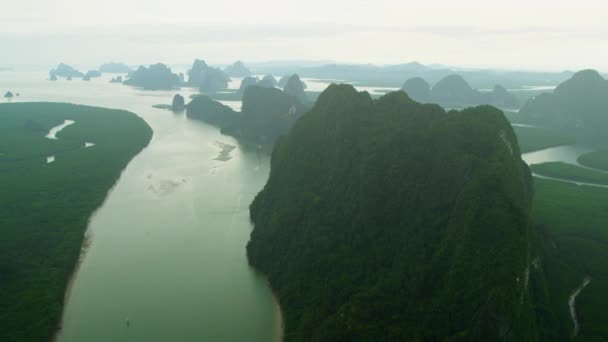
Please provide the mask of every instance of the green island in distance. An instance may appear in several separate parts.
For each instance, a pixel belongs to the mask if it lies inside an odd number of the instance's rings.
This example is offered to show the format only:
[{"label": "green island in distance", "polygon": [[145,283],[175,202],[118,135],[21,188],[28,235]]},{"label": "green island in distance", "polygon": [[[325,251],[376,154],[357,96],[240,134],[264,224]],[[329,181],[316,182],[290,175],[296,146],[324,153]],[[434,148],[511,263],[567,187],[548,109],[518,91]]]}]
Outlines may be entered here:
[{"label": "green island in distance", "polygon": [[[152,131],[145,121],[134,114],[126,111],[59,103],[17,103],[0,105],[0,195],[0,280],[2,287],[0,294],[0,341],[46,341],[51,339],[59,325],[67,285],[79,258],[86,228],[92,213],[99,207],[129,161],[148,144],[152,136]],[[74,122],[57,133],[57,140],[44,137],[51,128],[63,124],[66,119]]]}]

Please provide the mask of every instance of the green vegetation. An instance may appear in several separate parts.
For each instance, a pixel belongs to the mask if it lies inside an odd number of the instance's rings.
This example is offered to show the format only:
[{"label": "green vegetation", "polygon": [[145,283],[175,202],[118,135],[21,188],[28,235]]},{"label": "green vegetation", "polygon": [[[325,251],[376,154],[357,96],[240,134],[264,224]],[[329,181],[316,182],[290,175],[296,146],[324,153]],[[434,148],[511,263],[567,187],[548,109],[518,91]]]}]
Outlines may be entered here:
[{"label": "green vegetation", "polygon": [[346,85],[331,85],[319,98],[314,108],[299,119],[287,135],[278,141],[273,152],[269,181],[250,206],[251,219],[255,225],[247,249],[250,264],[266,274],[281,303],[285,325],[285,341],[370,341],[449,340],[453,341],[536,340],[542,337],[544,321],[536,321],[538,304],[546,302],[543,291],[528,291],[543,287],[543,275],[530,266],[536,256],[529,218],[532,195],[532,176],[521,158],[515,134],[501,112],[488,106],[447,113],[437,105],[425,105],[414,102],[403,92],[390,93],[377,100]]},{"label": "green vegetation", "polygon": [[170,71],[172,70],[162,63],[159,63],[152,65],[148,68],[141,66],[128,77],[130,78],[123,83],[126,85],[141,87],[146,90],[170,90],[178,87],[181,82],[178,76]]},{"label": "green vegetation", "polygon": [[597,184],[608,185],[608,174],[600,171],[585,168],[562,162],[546,162],[548,163],[535,164],[530,166],[531,170],[536,173],[544,176],[562,179],[565,179],[577,182],[583,182]]},{"label": "green vegetation", "polygon": [[559,146],[573,144],[576,140],[572,135],[565,132],[555,130],[546,128],[514,126],[513,128],[517,136],[522,153],[531,152]]},{"label": "green vegetation", "polygon": [[608,171],[608,151],[603,150],[601,151],[596,151],[588,153],[583,155],[578,158],[578,162],[583,165],[589,167],[598,169]]},{"label": "green vegetation", "polygon": [[551,300],[551,311],[555,312],[557,321],[553,329],[562,340],[569,340],[573,326],[568,307],[568,299],[574,289],[579,286],[585,276],[589,275],[592,279],[591,283],[581,292],[576,301],[577,314],[581,328],[578,340],[585,341],[600,341],[608,339],[608,327],[606,323],[606,309],[608,305],[608,234],[608,189],[586,186],[579,186],[568,183],[535,178],[535,195],[533,205],[533,218],[543,229],[543,243],[544,255],[541,259],[541,265],[547,278],[547,287]]},{"label": "green vegetation", "polygon": [[84,76],[84,74],[70,66],[63,63],[60,63],[57,67],[56,69],[52,69],[49,73],[51,77],[51,78],[64,77],[68,79],[70,79],[73,77],[77,77],[79,78]]},{"label": "green vegetation", "polygon": [[222,70],[208,66],[204,60],[196,59],[193,63],[192,67],[188,72],[188,85],[192,87],[197,87],[202,92],[215,92],[227,88],[230,77]]},{"label": "green vegetation", "polygon": [[[0,203],[0,304],[0,341],[49,341],[59,322],[67,283],[79,257],[85,229],[91,215],[100,205],[128,162],[148,144],[153,132],[142,119],[129,112],[68,104],[39,103],[0,104]],[[50,128],[63,123],[65,119],[76,121],[58,133],[58,141],[44,138]],[[50,155],[57,157],[55,162],[47,164],[45,158]],[[86,142],[96,143],[93,147],[84,148]]]},{"label": "green vegetation", "polygon": [[517,98],[503,87],[496,84],[491,92],[487,91],[482,92],[472,88],[461,75],[453,74],[443,78],[432,87],[427,81],[420,77],[409,78],[403,85],[401,89],[407,93],[413,100],[423,103],[436,103],[449,108],[464,108],[469,106],[486,104],[504,108],[518,108],[520,104]]},{"label": "green vegetation", "polygon": [[237,93],[241,98],[247,88],[251,86],[256,85],[261,87],[270,88],[277,87],[278,83],[272,75],[265,75],[261,80],[256,77],[245,77],[242,81],[239,89]]},{"label": "green vegetation", "polygon": [[302,104],[307,102],[305,91],[306,86],[304,82],[300,80],[299,75],[295,74],[288,79],[283,89],[286,94],[296,97]]},{"label": "green vegetation", "polygon": [[239,113],[236,112],[229,107],[222,104],[204,95],[198,95],[192,99],[190,103],[186,106],[187,110],[187,116],[192,119],[202,120],[210,124],[221,128],[234,126],[239,118]]},{"label": "green vegetation", "polygon": [[187,116],[194,119],[199,119],[220,127],[223,133],[232,135],[236,137],[264,144],[273,144],[278,137],[286,133],[301,114],[306,111],[307,107],[300,103],[296,97],[289,95],[277,88],[267,88],[255,85],[247,87],[243,96],[242,111],[237,113],[230,108],[206,96],[196,96],[187,106]]},{"label": "green vegetation", "polygon": [[233,77],[247,77],[252,75],[251,71],[248,69],[242,61],[236,61],[235,63],[225,68],[224,71],[228,76]]},{"label": "green vegetation", "polygon": [[528,122],[564,130],[576,130],[579,136],[588,140],[605,141],[605,133],[608,127],[608,81],[604,80],[598,72],[593,70],[584,70],[575,74],[568,80],[560,84],[553,93],[545,93],[531,99],[521,108],[520,115]]}]

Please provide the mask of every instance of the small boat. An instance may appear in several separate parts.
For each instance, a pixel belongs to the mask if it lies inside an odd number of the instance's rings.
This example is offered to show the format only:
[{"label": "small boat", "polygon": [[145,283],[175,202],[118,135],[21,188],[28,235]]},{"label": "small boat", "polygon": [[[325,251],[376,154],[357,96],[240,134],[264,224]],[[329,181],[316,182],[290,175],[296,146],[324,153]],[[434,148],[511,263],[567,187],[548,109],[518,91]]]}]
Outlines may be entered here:
[{"label": "small boat", "polygon": [[126,317],[125,322],[126,327],[129,327],[130,325],[130,321],[128,317],[127,319]]}]

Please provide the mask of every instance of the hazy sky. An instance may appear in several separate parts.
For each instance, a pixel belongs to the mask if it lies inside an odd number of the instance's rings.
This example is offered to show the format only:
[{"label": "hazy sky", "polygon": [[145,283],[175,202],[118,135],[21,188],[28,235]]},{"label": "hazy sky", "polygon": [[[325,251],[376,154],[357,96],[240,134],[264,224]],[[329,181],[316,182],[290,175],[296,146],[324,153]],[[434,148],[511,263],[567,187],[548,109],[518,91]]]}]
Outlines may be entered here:
[{"label": "hazy sky", "polygon": [[546,70],[592,68],[608,71],[608,2],[604,0],[485,0],[419,1],[299,0],[228,0],[217,2],[198,0],[88,0],[16,0],[3,2],[0,14],[0,66],[49,65],[64,62],[82,66],[93,66],[106,61],[124,61],[131,64],[159,62],[188,64],[195,58],[202,58],[212,63],[228,63],[238,59],[246,61],[281,60],[330,60],[346,62],[385,64],[414,61],[464,66],[539,69]]}]

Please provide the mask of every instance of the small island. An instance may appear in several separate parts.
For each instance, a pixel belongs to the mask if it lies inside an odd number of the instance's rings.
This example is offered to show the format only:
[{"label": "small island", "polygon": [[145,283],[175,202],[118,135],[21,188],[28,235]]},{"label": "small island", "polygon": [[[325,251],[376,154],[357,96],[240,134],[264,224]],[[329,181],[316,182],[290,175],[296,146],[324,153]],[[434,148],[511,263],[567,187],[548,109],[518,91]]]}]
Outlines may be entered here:
[{"label": "small island", "polygon": [[170,68],[161,63],[150,65],[149,67],[141,66],[134,72],[130,76],[124,83],[126,85],[134,86],[143,88],[145,90],[170,90],[178,88],[181,83],[178,76],[172,72]]},{"label": "small island", "polygon": [[172,104],[161,104],[153,105],[153,108],[168,110],[169,110],[175,113],[180,113],[184,111],[185,109],[185,102],[184,97],[179,94],[176,94],[173,98]]},{"label": "small island", "polygon": [[102,76],[101,72],[100,72],[96,70],[90,70],[83,76],[83,80],[88,81],[92,79],[93,78],[97,78]]},{"label": "small island", "polygon": [[185,102],[184,97],[179,94],[176,94],[173,99],[172,103],[171,108],[174,112],[180,112],[184,110],[185,108]]},{"label": "small island", "polygon": [[288,78],[287,82],[283,88],[286,94],[296,97],[300,102],[305,103],[307,102],[307,98],[305,92],[306,85],[299,77],[296,73]]},{"label": "small island", "polygon": [[225,72],[218,68],[208,66],[204,60],[196,59],[193,63],[192,67],[188,72],[188,79],[187,86],[198,88],[202,92],[213,92],[228,88],[228,83],[231,79]]},{"label": "small island", "polygon": [[252,75],[252,73],[245,65],[242,61],[238,61],[233,64],[225,68],[224,71],[228,76],[233,77],[247,77]]},{"label": "small island", "polygon": [[119,63],[112,62],[103,64],[99,67],[99,71],[102,73],[117,74],[128,74],[134,71],[130,67],[123,63]]},{"label": "small island", "polygon": [[201,120],[220,127],[222,133],[230,135],[260,144],[271,146],[281,135],[286,134],[300,116],[309,108],[296,97],[276,88],[267,88],[254,85],[246,88],[243,97],[242,112],[237,112],[226,106],[203,95],[196,96],[187,106],[187,114],[189,118]]},{"label": "small island", "polygon": [[248,87],[256,85],[261,87],[268,88],[272,88],[277,86],[277,82],[275,78],[271,75],[265,75],[261,80],[256,77],[251,77],[253,76],[243,78],[239,89],[236,94],[242,97]]},{"label": "small island", "polygon": [[49,73],[52,81],[54,76],[56,80],[57,77],[62,77],[67,79],[70,80],[73,78],[80,78],[85,77],[83,73],[66,64],[62,63],[61,63],[56,67],[58,68],[52,69]]}]

